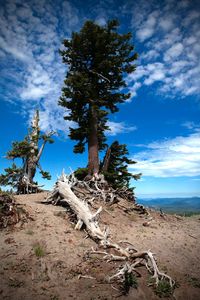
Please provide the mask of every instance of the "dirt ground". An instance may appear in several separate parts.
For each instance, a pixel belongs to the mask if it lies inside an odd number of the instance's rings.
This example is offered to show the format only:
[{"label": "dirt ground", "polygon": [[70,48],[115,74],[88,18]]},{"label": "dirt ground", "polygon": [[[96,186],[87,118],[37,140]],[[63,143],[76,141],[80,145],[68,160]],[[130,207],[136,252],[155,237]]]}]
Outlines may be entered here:
[{"label": "dirt ground", "polygon": [[[23,208],[28,211],[32,219],[22,225],[18,224],[13,228],[3,229],[0,233],[0,299],[49,300],[79,299],[84,300],[105,299],[149,299],[160,299],[148,285],[149,276],[143,267],[139,271],[142,276],[138,278],[138,289],[131,288],[128,295],[123,296],[116,290],[117,286],[109,284],[106,279],[110,275],[114,274],[122,263],[118,262],[109,263],[104,261],[97,255],[88,258],[86,251],[96,246],[94,241],[88,238],[86,232],[75,230],[64,208],[58,206],[46,205],[39,203],[45,198],[46,192],[34,195],[24,195],[16,197],[18,203],[22,204]],[[149,227],[143,226],[146,217],[135,212],[127,214],[116,205],[103,210],[100,221],[100,227],[109,226],[113,241],[128,240],[139,250],[146,250],[151,249],[156,255],[159,269],[166,272],[178,282],[178,286],[175,290],[173,295],[168,299],[193,300],[200,300],[200,262],[199,258],[200,250],[200,215],[187,218],[177,218],[173,216],[168,216],[164,219],[158,213],[151,211],[153,219]],[[80,278],[80,275],[93,277],[96,279]]]}]

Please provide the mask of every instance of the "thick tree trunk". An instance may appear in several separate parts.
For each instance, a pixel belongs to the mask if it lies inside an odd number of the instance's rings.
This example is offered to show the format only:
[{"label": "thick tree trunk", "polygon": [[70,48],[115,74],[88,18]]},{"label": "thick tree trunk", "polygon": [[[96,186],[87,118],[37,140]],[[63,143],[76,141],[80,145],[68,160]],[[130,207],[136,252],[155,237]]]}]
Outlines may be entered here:
[{"label": "thick tree trunk", "polygon": [[98,132],[97,123],[98,123],[96,110],[95,110],[94,106],[91,105],[90,110],[91,114],[90,119],[90,129],[88,141],[88,173],[89,175],[93,175],[98,174],[99,170],[99,157],[98,150],[99,152],[98,139]]}]

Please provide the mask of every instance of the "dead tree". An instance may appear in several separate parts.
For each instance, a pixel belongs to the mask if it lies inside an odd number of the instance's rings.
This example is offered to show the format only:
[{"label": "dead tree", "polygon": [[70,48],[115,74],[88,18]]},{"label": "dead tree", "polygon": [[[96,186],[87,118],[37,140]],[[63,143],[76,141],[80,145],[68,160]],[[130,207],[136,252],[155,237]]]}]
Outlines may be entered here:
[{"label": "dead tree", "polygon": [[[99,217],[102,210],[101,206],[96,212],[92,212],[87,201],[78,198],[72,190],[77,184],[77,179],[73,175],[67,176],[63,173],[57,181],[55,185],[54,189],[45,202],[54,204],[65,203],[76,216],[77,220],[75,228],[80,230],[84,224],[90,237],[97,242],[99,249],[90,251],[90,254],[102,254],[104,259],[108,261],[126,261],[123,267],[113,275],[109,277],[110,282],[113,281],[124,282],[126,274],[135,272],[135,268],[140,265],[144,265],[155,280],[155,284],[158,285],[159,281],[164,279],[168,281],[171,287],[174,287],[174,282],[171,277],[159,270],[153,253],[150,250],[138,252],[128,241],[122,243],[127,243],[125,247],[121,246],[121,242],[115,243],[110,237],[108,227],[103,232],[99,225]],[[110,249],[109,253],[105,250]]]},{"label": "dead tree", "polygon": [[45,146],[48,140],[49,142],[51,137],[54,133],[55,132],[51,132],[46,135],[43,135],[43,142],[39,149],[39,145],[40,136],[39,121],[39,111],[37,110],[33,118],[31,126],[31,130],[29,133],[29,142],[30,148],[29,152],[24,161],[22,176],[21,177],[18,186],[18,193],[21,193],[24,189],[28,192],[32,192],[34,189],[38,189],[39,187],[35,184],[33,180],[36,173],[37,168],[39,168],[42,175],[47,178],[50,176],[48,173],[43,171],[39,162]]},{"label": "dead tree", "polygon": [[[32,120],[31,127],[27,135],[23,141],[19,142],[12,142],[12,148],[7,154],[6,158],[14,160],[14,159],[18,158],[22,159],[22,166],[18,167],[14,164],[9,168],[5,169],[6,174],[0,175],[0,185],[10,185],[17,189],[18,194],[24,193],[28,193],[37,192],[40,188],[37,183],[34,182],[34,177],[36,173],[37,167],[44,178],[49,179],[51,178],[50,174],[42,169],[40,163],[40,159],[43,152],[45,146],[47,142],[51,143],[54,141],[50,138],[55,132],[52,131],[47,134],[41,135],[39,125],[39,111],[37,110],[34,115]],[[42,140],[42,144],[40,147],[39,144],[40,140]]]}]

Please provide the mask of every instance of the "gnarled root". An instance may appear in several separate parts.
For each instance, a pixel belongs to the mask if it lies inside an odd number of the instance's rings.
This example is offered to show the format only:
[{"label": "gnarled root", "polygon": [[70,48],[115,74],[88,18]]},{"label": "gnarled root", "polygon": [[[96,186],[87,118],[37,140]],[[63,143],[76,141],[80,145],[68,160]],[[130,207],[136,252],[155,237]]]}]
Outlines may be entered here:
[{"label": "gnarled root", "polygon": [[126,199],[126,200],[131,202],[132,204],[135,203],[135,198],[132,190],[126,187],[114,190],[111,185],[109,185],[107,181],[105,179],[103,174],[96,174],[92,177],[86,178],[88,180],[80,181],[75,177],[73,171],[69,176],[63,175],[68,178],[68,183],[69,183],[72,190],[76,195],[78,197],[83,197],[89,202],[93,202],[95,198],[97,201],[102,201],[106,203],[110,203],[110,204],[118,202],[122,199]]}]

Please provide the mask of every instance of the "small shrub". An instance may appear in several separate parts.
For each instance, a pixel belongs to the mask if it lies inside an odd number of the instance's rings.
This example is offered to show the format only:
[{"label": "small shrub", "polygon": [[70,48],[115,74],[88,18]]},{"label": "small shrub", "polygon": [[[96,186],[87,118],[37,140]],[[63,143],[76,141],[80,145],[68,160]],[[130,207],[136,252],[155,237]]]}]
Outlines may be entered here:
[{"label": "small shrub", "polygon": [[33,235],[35,233],[30,229],[26,231],[26,234],[29,235]]},{"label": "small shrub", "polygon": [[78,168],[74,173],[75,177],[79,180],[81,181],[85,179],[84,178],[88,175],[88,168]]},{"label": "small shrub", "polygon": [[151,276],[150,276],[147,281],[147,286],[154,286],[155,284],[155,279]]},{"label": "small shrub", "polygon": [[196,288],[200,288],[200,279],[193,277],[192,277],[188,279],[188,281],[192,286]]},{"label": "small shrub", "polygon": [[169,282],[165,280],[161,280],[155,288],[155,293],[160,297],[169,297],[171,296],[173,292],[173,288],[171,287]]},{"label": "small shrub", "polygon": [[41,257],[45,256],[46,252],[45,254],[45,249],[44,248],[41,244],[38,244],[34,245],[33,249],[35,254],[37,257]]},{"label": "small shrub", "polygon": [[132,273],[126,272],[125,275],[125,280],[122,288],[123,292],[125,295],[128,294],[128,293],[130,289],[130,287],[132,287],[136,289],[137,289],[138,285],[137,279],[135,275]]}]

